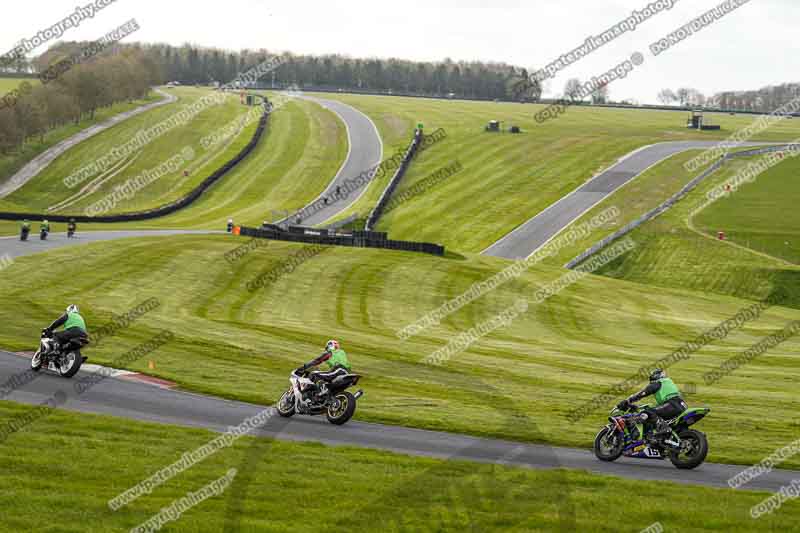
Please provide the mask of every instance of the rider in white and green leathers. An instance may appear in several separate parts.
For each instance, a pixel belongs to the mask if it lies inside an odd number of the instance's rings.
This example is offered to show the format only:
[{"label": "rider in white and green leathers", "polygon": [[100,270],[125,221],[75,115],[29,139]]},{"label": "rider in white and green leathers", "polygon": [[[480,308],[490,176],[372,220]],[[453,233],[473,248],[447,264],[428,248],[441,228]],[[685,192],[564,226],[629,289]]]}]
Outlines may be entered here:
[{"label": "rider in white and green leathers", "polygon": [[[88,333],[85,321],[80,314],[77,306],[73,304],[67,307],[66,312],[49,326],[46,331],[54,337],[57,346],[63,346],[71,340],[78,337],[88,337]],[[55,329],[62,326],[64,327],[64,331],[54,332]],[[53,350],[58,349],[54,345]]]},{"label": "rider in white and green leathers", "polygon": [[671,433],[671,429],[665,421],[681,415],[688,407],[682,398],[678,388],[662,369],[657,369],[650,374],[650,383],[641,391],[620,402],[618,408],[625,410],[633,403],[649,395],[655,395],[656,407],[652,408],[646,408],[639,416],[639,421],[644,423],[645,431],[656,429],[651,434],[652,438]]}]

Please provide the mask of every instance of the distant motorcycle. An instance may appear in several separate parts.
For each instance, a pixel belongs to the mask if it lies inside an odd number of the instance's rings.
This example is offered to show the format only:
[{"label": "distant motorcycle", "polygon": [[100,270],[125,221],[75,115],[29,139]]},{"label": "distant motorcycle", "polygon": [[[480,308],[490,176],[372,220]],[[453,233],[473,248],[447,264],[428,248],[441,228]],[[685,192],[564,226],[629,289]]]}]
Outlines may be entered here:
[{"label": "distant motorcycle", "polygon": [[40,240],[44,241],[45,240],[46,240],[49,233],[50,232],[46,229],[42,228],[40,232]]},{"label": "distant motorcycle", "polygon": [[278,414],[283,417],[290,417],[296,414],[315,416],[325,414],[330,423],[336,425],[342,425],[351,419],[355,412],[357,400],[364,394],[363,389],[353,394],[345,390],[358,384],[360,376],[356,374],[349,374],[338,376],[330,382],[319,381],[316,385],[308,376],[308,372],[301,372],[298,368],[290,376],[291,387],[283,394],[277,405]]},{"label": "distant motorcycle", "polygon": [[34,355],[31,361],[31,368],[35,373],[44,368],[57,372],[64,378],[71,378],[78,372],[81,366],[88,358],[81,355],[81,349],[90,343],[88,337],[80,337],[73,339],[63,346],[61,346],[54,352],[51,351],[55,341],[51,333],[43,329],[40,341],[40,347]]},{"label": "distant motorcycle", "polygon": [[612,462],[622,456],[634,458],[663,460],[668,458],[677,469],[693,469],[703,463],[708,453],[708,443],[705,433],[688,428],[699,421],[710,412],[710,408],[691,408],[672,420],[667,421],[672,431],[669,435],[661,436],[655,443],[644,440],[643,426],[630,420],[649,406],[637,406],[631,404],[626,412],[615,407],[608,418],[609,422],[597,435],[594,442],[594,453],[599,460]]},{"label": "distant motorcycle", "polygon": [[20,236],[20,240],[23,241],[27,241],[30,231],[30,229],[26,227],[22,227],[21,229]]},{"label": "distant motorcycle", "polygon": [[68,227],[67,233],[67,237],[69,238],[73,238],[75,234],[75,229],[72,227]]}]

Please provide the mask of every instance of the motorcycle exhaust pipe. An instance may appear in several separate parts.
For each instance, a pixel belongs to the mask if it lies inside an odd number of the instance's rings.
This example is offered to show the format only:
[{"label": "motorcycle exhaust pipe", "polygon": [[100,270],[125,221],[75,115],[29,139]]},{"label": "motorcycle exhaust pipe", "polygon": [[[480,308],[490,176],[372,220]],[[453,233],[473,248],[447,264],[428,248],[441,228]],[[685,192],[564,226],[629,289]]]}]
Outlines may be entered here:
[{"label": "motorcycle exhaust pipe", "polygon": [[364,392],[363,390],[360,390],[354,394],[354,398],[357,400],[361,397],[363,396]]}]

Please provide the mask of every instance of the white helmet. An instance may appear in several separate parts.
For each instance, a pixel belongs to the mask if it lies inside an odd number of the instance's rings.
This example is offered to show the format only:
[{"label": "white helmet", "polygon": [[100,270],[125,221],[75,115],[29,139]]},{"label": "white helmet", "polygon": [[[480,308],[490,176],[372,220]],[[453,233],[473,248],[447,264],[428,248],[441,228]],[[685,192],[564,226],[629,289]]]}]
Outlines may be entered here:
[{"label": "white helmet", "polygon": [[79,311],[77,305],[73,304],[72,304],[67,307],[66,311],[68,314],[71,313],[78,313]]},{"label": "white helmet", "polygon": [[339,343],[335,340],[329,340],[326,345],[326,350],[330,352],[334,351],[339,349],[340,347]]}]

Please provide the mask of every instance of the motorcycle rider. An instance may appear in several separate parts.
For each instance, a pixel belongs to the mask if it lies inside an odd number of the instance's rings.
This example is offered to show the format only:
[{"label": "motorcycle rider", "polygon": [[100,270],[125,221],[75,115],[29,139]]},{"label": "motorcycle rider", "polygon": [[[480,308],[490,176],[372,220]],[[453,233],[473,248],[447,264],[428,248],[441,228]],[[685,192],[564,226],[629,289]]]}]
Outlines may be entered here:
[{"label": "motorcycle rider", "polygon": [[40,229],[40,234],[45,235],[49,234],[50,230],[50,226],[48,221],[45,219],[41,222]]},{"label": "motorcycle rider", "polygon": [[68,230],[68,234],[74,234],[76,231],[76,223],[74,218],[71,218],[68,223],[67,230]]},{"label": "motorcycle rider", "polygon": [[649,377],[650,382],[645,388],[619,403],[617,407],[622,410],[627,410],[632,404],[649,395],[655,395],[656,408],[647,408],[635,418],[630,421],[644,423],[645,437],[652,441],[656,440],[660,437],[671,433],[671,429],[666,420],[677,417],[688,408],[677,386],[667,375],[665,371],[659,368],[654,370]]},{"label": "motorcycle rider", "polygon": [[310,369],[318,366],[326,362],[328,366],[328,372],[315,371],[311,373],[309,377],[319,388],[319,382],[329,383],[339,375],[346,375],[350,373],[351,367],[345,351],[341,349],[339,343],[335,340],[329,340],[326,345],[325,352],[318,357],[308,363],[297,369],[296,373],[303,373]]},{"label": "motorcycle rider", "polygon": [[[50,353],[56,353],[60,346],[67,344],[71,339],[82,337],[88,337],[88,334],[85,321],[79,312],[78,308],[74,303],[67,307],[65,314],[54,321],[45,331],[48,335],[53,337],[55,341],[51,347]],[[64,325],[64,330],[54,333],[54,330]]]},{"label": "motorcycle rider", "polygon": [[28,233],[29,233],[31,228],[30,223],[27,219],[24,219],[21,224],[21,234]]}]

